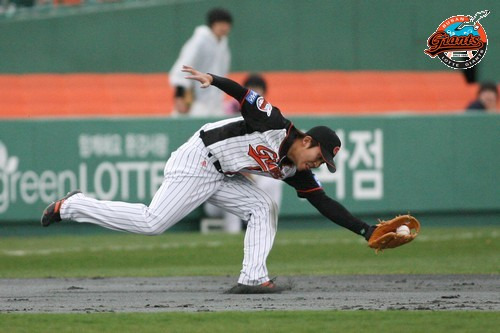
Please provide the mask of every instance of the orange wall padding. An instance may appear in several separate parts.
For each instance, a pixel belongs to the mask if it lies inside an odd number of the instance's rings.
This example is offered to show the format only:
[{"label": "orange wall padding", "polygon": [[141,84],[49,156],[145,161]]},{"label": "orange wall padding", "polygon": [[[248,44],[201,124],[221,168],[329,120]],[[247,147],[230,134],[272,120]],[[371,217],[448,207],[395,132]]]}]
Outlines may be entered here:
[{"label": "orange wall padding", "polygon": [[[267,72],[263,74],[268,82],[269,92],[267,98],[272,104],[278,106],[286,115],[323,114],[365,114],[402,112],[425,113],[462,112],[468,103],[475,98],[478,84],[467,84],[462,74],[456,71],[442,72],[433,72],[319,71],[317,72]],[[71,117],[120,116],[165,116],[171,114],[173,89],[169,86],[167,73],[143,74],[124,74],[46,74],[0,75],[0,118]],[[229,76],[240,83],[247,73],[234,73]]]},{"label": "orange wall padding", "polygon": [[357,114],[411,111],[420,113],[455,112],[463,110],[472,99],[476,97],[477,86],[467,84],[462,74],[458,72],[313,72],[305,74],[283,73],[269,75],[270,91],[269,100],[291,113],[309,111],[321,113],[327,113],[332,112]]},{"label": "orange wall padding", "polygon": [[172,100],[167,75],[155,74],[32,74],[28,75],[0,75],[0,116],[5,118],[12,117],[81,116],[140,116],[163,115],[168,114]]}]

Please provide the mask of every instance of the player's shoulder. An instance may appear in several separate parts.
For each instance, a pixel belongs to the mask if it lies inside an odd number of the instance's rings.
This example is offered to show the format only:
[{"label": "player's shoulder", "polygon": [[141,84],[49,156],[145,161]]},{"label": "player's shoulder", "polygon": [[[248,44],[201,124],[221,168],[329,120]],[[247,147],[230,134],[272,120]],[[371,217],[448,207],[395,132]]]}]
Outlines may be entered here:
[{"label": "player's shoulder", "polygon": [[292,175],[284,180],[286,181],[297,182],[301,182],[301,183],[305,182],[310,183],[314,183],[318,185],[318,186],[322,186],[321,185],[314,173],[310,170],[304,170],[300,171],[297,171]]},{"label": "player's shoulder", "polygon": [[248,104],[253,105],[255,104],[257,99],[259,96],[260,95],[256,92],[250,89],[247,89],[247,92],[244,98],[244,102],[247,102]]},{"label": "player's shoulder", "polygon": [[287,128],[291,122],[283,117],[281,110],[277,107],[271,104],[265,97],[260,95],[256,92],[250,89],[249,88],[242,102],[242,113],[246,119],[250,118],[265,122],[269,126],[273,128]]},{"label": "player's shoulder", "polygon": [[302,198],[306,198],[316,194],[324,192],[320,182],[310,170],[305,170],[303,171],[299,171],[295,173],[292,177],[284,179],[287,184],[293,187],[297,191],[297,195]]}]

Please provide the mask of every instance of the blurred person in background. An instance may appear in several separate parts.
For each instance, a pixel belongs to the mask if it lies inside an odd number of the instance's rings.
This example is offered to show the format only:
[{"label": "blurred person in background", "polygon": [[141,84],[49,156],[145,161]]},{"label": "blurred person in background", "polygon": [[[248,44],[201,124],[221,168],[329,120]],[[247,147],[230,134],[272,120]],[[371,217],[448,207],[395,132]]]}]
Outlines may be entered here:
[{"label": "blurred person in background", "polygon": [[227,76],[230,67],[231,57],[227,37],[231,30],[233,20],[230,12],[221,8],[216,8],[209,11],[206,18],[208,24],[196,27],[192,36],[183,46],[177,59],[169,73],[170,84],[174,89],[174,106],[173,115],[188,115],[194,117],[199,117],[224,116],[224,96],[223,92],[217,89],[201,89],[199,85],[195,85],[191,80],[185,80],[182,70],[182,65],[187,64],[196,68],[203,72],[207,72],[222,76]]},{"label": "blurred person in background", "polygon": [[496,84],[492,82],[485,82],[480,85],[477,96],[477,99],[473,101],[468,105],[467,110],[469,112],[497,112],[498,108],[498,89]]},{"label": "blurred person in background", "polygon": [[[228,233],[237,233],[241,232],[244,222],[237,216],[226,211],[210,203],[206,203],[204,206],[205,213],[210,217],[222,217],[224,220],[224,231]],[[282,195],[282,182],[276,179],[270,177],[258,176],[249,174],[245,174],[245,176],[251,179],[257,186],[259,188],[265,191],[273,200],[277,204],[278,212],[281,207]],[[267,84],[264,78],[259,74],[254,73],[247,76],[243,82],[243,86],[246,88],[254,91],[261,96],[266,97],[267,89]],[[234,99],[226,105],[226,110],[229,115],[240,116],[240,104]]]}]

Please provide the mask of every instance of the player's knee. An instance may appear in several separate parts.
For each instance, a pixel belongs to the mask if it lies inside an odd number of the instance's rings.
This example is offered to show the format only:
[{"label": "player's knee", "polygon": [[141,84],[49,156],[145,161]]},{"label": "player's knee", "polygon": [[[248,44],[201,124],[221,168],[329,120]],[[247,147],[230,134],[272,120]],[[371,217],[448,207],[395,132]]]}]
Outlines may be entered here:
[{"label": "player's knee", "polygon": [[166,229],[163,223],[161,223],[155,218],[148,218],[150,219],[146,219],[146,222],[142,229],[142,233],[145,235],[151,235],[149,236],[159,235],[163,233]]},{"label": "player's knee", "polygon": [[157,235],[162,234],[164,230],[163,230],[157,226],[151,225],[148,224],[142,228],[142,234],[150,236],[154,236]]},{"label": "player's knee", "polygon": [[143,232],[144,235],[152,236],[159,235],[163,233],[163,230],[158,229],[160,228],[151,227],[147,227]]},{"label": "player's knee", "polygon": [[255,208],[256,212],[253,213],[264,214],[267,218],[275,220],[278,213],[278,207],[274,200],[269,197],[266,197],[265,199],[261,201],[259,205]]}]

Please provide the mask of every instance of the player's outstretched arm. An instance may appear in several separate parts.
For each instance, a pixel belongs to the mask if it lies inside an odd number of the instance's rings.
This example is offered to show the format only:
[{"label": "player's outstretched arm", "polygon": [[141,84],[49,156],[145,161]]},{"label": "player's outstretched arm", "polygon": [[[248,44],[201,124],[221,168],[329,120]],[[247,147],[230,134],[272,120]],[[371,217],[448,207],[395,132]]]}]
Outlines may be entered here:
[{"label": "player's outstretched arm", "polygon": [[368,240],[375,227],[368,224],[352,215],[343,205],[327,196],[323,191],[317,191],[307,197],[307,200],[323,215],[335,223],[351,231],[364,237]]},{"label": "player's outstretched arm", "polygon": [[306,198],[314,206],[325,216],[335,223],[363,236],[367,240],[370,247],[376,249],[376,252],[389,248],[394,248],[405,244],[416,238],[420,230],[420,224],[418,220],[410,215],[402,215],[388,221],[382,221],[376,225],[369,225],[353,216],[348,210],[339,203],[329,197],[325,194],[318,191],[315,195]]},{"label": "player's outstretched arm", "polygon": [[237,100],[241,103],[243,99],[247,94],[248,90],[236,82],[230,79],[218,76],[213,74],[200,72],[193,68],[189,66],[183,66],[182,72],[186,72],[192,74],[185,77],[188,79],[195,80],[201,83],[201,88],[206,88],[211,85],[212,85],[220,89]]}]

